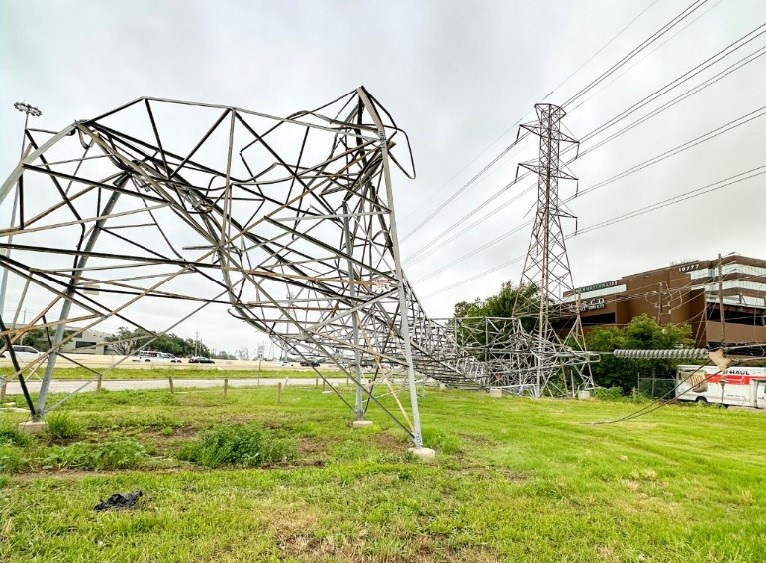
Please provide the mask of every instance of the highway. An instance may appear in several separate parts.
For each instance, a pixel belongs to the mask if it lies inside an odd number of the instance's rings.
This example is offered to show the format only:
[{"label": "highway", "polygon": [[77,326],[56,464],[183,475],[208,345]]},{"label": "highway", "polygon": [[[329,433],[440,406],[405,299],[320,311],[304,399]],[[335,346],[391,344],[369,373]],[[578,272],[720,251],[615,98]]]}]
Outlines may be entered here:
[{"label": "highway", "polygon": [[[165,379],[146,379],[144,380],[102,380],[102,389],[111,391],[128,390],[146,390],[169,389],[169,381]],[[229,387],[246,387],[267,386],[276,387],[279,383],[290,386],[314,386],[316,380],[312,378],[281,379],[273,378],[255,378],[233,378],[229,380]],[[70,393],[80,389],[84,391],[96,391],[96,381],[89,382],[85,380],[55,380],[51,382],[50,393]],[[216,379],[174,379],[174,388],[208,388],[223,387],[224,383],[223,377]],[[17,395],[22,393],[19,381],[9,380],[7,384],[7,395]],[[37,380],[31,380],[26,383],[28,388],[33,394],[40,390],[41,382]],[[329,378],[328,381],[334,386],[345,384],[347,378]]]}]

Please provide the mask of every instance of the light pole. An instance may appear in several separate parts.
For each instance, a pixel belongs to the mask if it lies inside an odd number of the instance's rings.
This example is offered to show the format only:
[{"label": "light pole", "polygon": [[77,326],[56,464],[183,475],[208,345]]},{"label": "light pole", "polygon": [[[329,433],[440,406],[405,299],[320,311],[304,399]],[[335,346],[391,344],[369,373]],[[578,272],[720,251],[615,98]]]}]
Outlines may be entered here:
[{"label": "light pole", "polygon": [[[43,114],[40,109],[25,102],[15,102],[14,107],[18,110],[25,113],[25,121],[21,147],[20,161],[23,159],[24,153],[25,140],[26,132],[30,115],[37,118]],[[0,312],[4,308],[8,277],[8,268],[3,268],[2,280],[0,283]],[[9,227],[12,227],[16,216],[19,198],[18,183],[17,188],[15,193]],[[13,234],[8,236],[8,247],[5,256],[10,258]]]}]

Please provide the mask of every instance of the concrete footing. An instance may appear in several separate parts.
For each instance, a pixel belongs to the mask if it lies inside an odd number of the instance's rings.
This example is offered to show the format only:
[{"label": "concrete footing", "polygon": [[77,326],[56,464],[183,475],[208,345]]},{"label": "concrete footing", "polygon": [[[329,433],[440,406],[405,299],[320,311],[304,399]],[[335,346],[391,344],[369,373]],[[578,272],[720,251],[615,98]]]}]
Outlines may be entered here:
[{"label": "concrete footing", "polygon": [[446,385],[443,383],[439,383],[438,388],[441,391],[443,391],[447,389]]},{"label": "concrete footing", "polygon": [[18,428],[20,432],[25,433],[31,434],[40,433],[47,429],[47,422],[43,421],[28,421],[19,423]]},{"label": "concrete footing", "polygon": [[498,388],[491,388],[489,391],[489,396],[495,398],[502,398],[503,392],[502,394],[502,389]]},{"label": "concrete footing", "polygon": [[580,390],[577,395],[578,399],[583,400],[589,400],[591,397],[591,391],[589,390]]},{"label": "concrete footing", "polygon": [[351,425],[353,429],[358,429],[371,427],[373,425],[373,421],[369,420],[354,420]]},{"label": "concrete footing", "polygon": [[414,455],[422,459],[426,460],[435,459],[436,454],[435,450],[425,447],[412,447],[407,450]]}]

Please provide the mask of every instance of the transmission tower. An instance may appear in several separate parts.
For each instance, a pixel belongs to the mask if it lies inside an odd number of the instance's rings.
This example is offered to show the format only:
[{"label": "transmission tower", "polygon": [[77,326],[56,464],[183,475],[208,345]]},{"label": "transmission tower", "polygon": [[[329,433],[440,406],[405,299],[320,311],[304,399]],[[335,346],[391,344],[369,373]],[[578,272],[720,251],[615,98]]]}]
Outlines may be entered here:
[{"label": "transmission tower", "polygon": [[[577,349],[585,350],[580,313],[579,298],[575,294],[562,225],[562,219],[576,219],[559,198],[559,179],[576,180],[560,160],[560,143],[578,144],[577,140],[562,131],[561,121],[565,114],[564,108],[551,104],[535,104],[538,121],[519,126],[539,137],[539,157],[537,161],[519,164],[538,175],[538,192],[537,207],[531,239],[520,283],[521,288],[536,287],[536,294],[519,290],[514,306],[514,317],[537,317],[532,332],[535,349],[525,356],[519,356],[517,370],[529,375],[533,396],[540,396],[553,376],[563,372],[565,385],[569,374],[574,388],[576,375],[579,388],[592,388],[593,383],[587,354],[581,355],[562,354],[561,344],[565,343]],[[554,328],[554,322],[560,318],[565,304],[562,297],[567,290],[575,297],[570,309],[574,312],[574,322],[563,339]]]}]

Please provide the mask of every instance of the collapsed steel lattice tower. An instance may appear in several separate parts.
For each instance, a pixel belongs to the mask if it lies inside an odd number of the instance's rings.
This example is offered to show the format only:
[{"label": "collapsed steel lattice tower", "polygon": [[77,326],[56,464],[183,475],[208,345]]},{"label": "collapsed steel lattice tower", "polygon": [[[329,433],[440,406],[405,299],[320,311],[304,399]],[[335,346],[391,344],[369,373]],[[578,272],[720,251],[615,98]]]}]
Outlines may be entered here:
[{"label": "collapsed steel lattice tower", "polygon": [[[44,371],[36,405],[27,393],[30,410],[37,419],[53,408],[45,404],[57,356],[67,357],[66,344],[106,320],[148,330],[145,319],[168,302],[176,304],[155,319],[174,318],[174,322],[156,333],[166,332],[210,306],[221,306],[234,317],[274,338],[285,351],[307,359],[320,354],[355,382],[354,398],[338,395],[361,419],[370,403],[377,404],[408,433],[416,446],[422,445],[414,371],[454,385],[479,387],[483,384],[458,365],[448,331],[425,315],[401,269],[393,203],[391,166],[415,177],[407,137],[373,96],[361,87],[315,110],[279,117],[234,107],[143,97],[93,119],[75,122],[57,133],[27,128],[22,160],[0,189],[0,202],[18,194],[19,212],[0,233],[0,263],[15,282],[15,313],[9,323],[0,318],[0,349],[9,351],[20,380]],[[50,337],[50,350],[26,366],[20,365],[11,346],[32,329],[44,329]],[[374,369],[372,385],[362,381],[362,362]],[[395,376],[406,383],[396,391],[390,380]],[[20,324],[22,309],[36,312]]]},{"label": "collapsed steel lattice tower", "polygon": [[530,243],[521,278],[520,287],[536,287],[537,293],[531,298],[529,292],[519,291],[514,306],[514,317],[535,317],[535,323],[530,333],[535,341],[530,353],[513,355],[517,364],[513,370],[517,375],[514,384],[538,397],[557,374],[564,374],[564,385],[567,380],[566,371],[576,374],[577,384],[586,388],[594,387],[589,363],[590,355],[585,351],[579,304],[576,299],[574,308],[575,320],[562,339],[552,322],[560,319],[564,304],[562,298],[565,291],[574,290],[561,219],[575,218],[560,199],[558,187],[559,179],[577,180],[566,168],[560,160],[560,143],[578,144],[577,140],[562,131],[563,108],[552,104],[536,104],[537,121],[519,127],[539,137],[539,156],[537,161],[519,164],[537,175],[537,205]]}]

